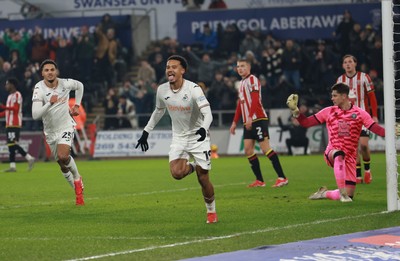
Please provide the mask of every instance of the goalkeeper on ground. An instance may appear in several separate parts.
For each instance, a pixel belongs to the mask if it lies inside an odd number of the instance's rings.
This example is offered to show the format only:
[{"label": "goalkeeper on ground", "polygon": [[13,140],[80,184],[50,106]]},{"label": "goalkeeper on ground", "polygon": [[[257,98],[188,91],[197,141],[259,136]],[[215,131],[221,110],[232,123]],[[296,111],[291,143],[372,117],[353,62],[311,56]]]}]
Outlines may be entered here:
[{"label": "goalkeeper on ground", "polygon": [[349,99],[349,86],[343,83],[337,83],[331,87],[331,99],[334,105],[325,108],[313,115],[308,117],[300,113],[297,105],[299,97],[295,94],[290,95],[287,100],[287,105],[291,111],[293,116],[297,118],[301,126],[305,127],[309,127],[324,123],[326,124],[329,140],[327,147],[324,154],[326,162],[329,166],[333,168],[338,189],[334,190],[329,190],[325,187],[321,187],[318,191],[309,197],[311,199],[319,199],[328,198],[334,200],[339,200],[342,202],[351,202],[354,195],[356,184],[356,162],[358,143],[359,137],[363,126],[380,136],[385,137],[385,129],[377,124],[366,111],[352,104]]}]

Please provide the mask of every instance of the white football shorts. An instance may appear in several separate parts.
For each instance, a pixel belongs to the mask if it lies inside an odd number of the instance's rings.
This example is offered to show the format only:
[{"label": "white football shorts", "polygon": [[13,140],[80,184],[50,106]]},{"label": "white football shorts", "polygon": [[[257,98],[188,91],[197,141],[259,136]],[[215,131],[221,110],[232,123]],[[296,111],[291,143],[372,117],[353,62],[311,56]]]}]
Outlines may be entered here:
[{"label": "white football shorts", "polygon": [[187,142],[181,140],[173,139],[170,147],[169,156],[169,162],[178,159],[185,159],[190,160],[191,155],[198,166],[199,165],[202,169],[209,170],[211,169],[211,161],[210,138],[208,137],[203,141],[199,142],[195,141],[185,141]]},{"label": "white football shorts", "polygon": [[57,153],[57,145],[60,144],[65,144],[70,146],[71,148],[74,137],[74,129],[72,128],[67,128],[69,129],[65,129],[65,130],[47,134],[46,137],[46,141],[50,148],[53,155],[56,160],[58,160]]}]

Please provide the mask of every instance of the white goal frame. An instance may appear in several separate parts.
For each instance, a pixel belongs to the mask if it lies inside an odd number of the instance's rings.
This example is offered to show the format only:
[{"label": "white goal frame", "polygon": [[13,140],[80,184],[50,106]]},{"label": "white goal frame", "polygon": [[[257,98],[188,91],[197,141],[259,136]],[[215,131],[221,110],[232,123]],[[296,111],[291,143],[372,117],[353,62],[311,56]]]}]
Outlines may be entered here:
[{"label": "white goal frame", "polygon": [[382,22],[383,65],[384,93],[384,107],[385,127],[386,131],[385,138],[386,168],[387,190],[387,207],[388,211],[393,211],[400,210],[400,203],[398,191],[398,174],[397,169],[398,165],[397,160],[395,126],[396,121],[395,86],[394,50],[393,34],[394,32],[392,0],[382,0],[381,4]]}]

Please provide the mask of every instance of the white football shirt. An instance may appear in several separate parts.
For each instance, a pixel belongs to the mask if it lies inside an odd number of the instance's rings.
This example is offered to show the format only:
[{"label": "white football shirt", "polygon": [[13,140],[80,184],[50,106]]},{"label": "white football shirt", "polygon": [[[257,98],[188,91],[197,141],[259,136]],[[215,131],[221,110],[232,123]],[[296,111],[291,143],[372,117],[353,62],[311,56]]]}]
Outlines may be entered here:
[{"label": "white football shirt", "polygon": [[190,135],[195,135],[195,133],[202,125],[204,117],[200,111],[201,107],[209,106],[209,103],[204,94],[200,86],[188,80],[185,80],[181,88],[175,92],[171,89],[169,81],[160,85],[157,90],[156,101],[156,107],[159,109],[167,109],[172,121],[172,128],[173,136],[183,138],[187,137]]},{"label": "white football shirt", "polygon": [[56,132],[60,130],[64,130],[69,128],[73,128],[76,124],[69,112],[69,95],[70,91],[81,89],[83,84],[78,81],[71,79],[64,79],[58,78],[58,85],[55,89],[47,87],[43,80],[37,83],[34,88],[32,100],[34,102],[42,102],[42,106],[43,105],[49,102],[50,98],[53,94],[57,94],[58,98],[57,102],[50,106],[46,112],[42,116],[44,130],[45,134],[50,133]]}]

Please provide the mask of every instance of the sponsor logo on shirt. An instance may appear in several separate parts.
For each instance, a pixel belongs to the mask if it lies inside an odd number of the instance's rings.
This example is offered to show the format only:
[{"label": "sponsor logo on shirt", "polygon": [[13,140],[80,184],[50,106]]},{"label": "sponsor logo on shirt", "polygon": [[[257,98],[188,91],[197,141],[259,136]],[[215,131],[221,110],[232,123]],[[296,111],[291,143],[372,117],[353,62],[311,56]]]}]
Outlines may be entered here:
[{"label": "sponsor logo on shirt", "polygon": [[191,107],[189,106],[178,106],[168,105],[168,110],[171,111],[190,111],[191,109]]},{"label": "sponsor logo on shirt", "polygon": [[169,96],[168,96],[163,99],[167,100],[171,97]]}]

